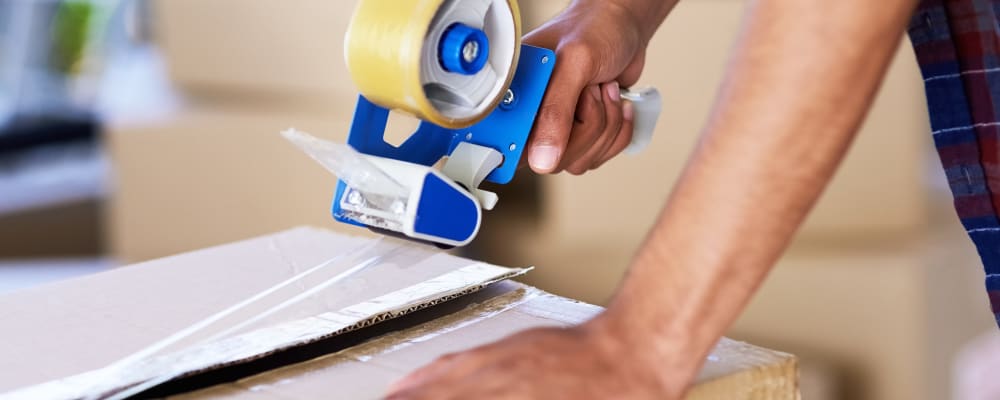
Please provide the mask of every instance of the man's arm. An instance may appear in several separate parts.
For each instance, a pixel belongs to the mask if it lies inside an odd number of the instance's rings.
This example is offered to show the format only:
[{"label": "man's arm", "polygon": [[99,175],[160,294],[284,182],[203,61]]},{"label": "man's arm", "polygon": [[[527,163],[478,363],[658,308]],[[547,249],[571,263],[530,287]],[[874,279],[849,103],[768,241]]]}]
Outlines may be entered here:
[{"label": "man's arm", "polygon": [[[571,329],[540,329],[519,334],[496,343],[439,360],[410,376],[396,387],[394,398],[680,398],[702,365],[706,355],[748,302],[834,173],[871,103],[917,0],[839,0],[835,1],[759,0],[749,2],[746,23],[710,120],[697,149],[607,312],[585,325]],[[577,32],[598,29],[581,16]]]},{"label": "man's arm", "polygon": [[703,138],[636,259],[602,323],[617,335],[629,336],[628,345],[643,349],[633,355],[672,360],[687,379],[692,378],[705,355],[743,309],[830,180],[868,110],[915,5],[915,0],[846,0],[815,2],[792,0],[763,0],[749,3],[747,22]]}]

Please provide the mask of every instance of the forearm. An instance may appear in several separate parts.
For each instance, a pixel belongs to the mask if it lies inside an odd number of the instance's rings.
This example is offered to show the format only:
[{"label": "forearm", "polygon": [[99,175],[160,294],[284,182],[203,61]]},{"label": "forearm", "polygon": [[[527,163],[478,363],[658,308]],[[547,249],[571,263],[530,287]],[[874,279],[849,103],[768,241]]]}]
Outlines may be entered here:
[{"label": "forearm", "polygon": [[747,22],[704,135],[662,213],[636,257],[623,284],[603,320],[620,335],[645,348],[648,357],[666,357],[682,371],[693,369],[738,315],[784,249],[835,171],[870,105],[914,7],[915,0],[887,0],[876,3],[865,0],[806,2],[794,0],[762,0],[749,3]]}]

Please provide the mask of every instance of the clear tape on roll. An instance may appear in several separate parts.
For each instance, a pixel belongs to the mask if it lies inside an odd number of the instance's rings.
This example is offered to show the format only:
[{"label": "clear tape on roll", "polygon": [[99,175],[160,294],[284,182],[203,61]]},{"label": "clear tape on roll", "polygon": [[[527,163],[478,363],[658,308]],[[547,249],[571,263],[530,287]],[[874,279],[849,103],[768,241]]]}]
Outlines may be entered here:
[{"label": "clear tape on roll", "polygon": [[[519,8],[515,0],[366,0],[358,2],[345,38],[345,56],[350,74],[362,95],[382,107],[411,114],[420,119],[448,128],[455,129],[470,126],[488,116],[502,99],[513,78],[520,51],[521,24]],[[446,71],[439,61],[438,49],[445,31],[456,23],[482,30],[489,39],[489,55],[486,67],[471,76]]]}]

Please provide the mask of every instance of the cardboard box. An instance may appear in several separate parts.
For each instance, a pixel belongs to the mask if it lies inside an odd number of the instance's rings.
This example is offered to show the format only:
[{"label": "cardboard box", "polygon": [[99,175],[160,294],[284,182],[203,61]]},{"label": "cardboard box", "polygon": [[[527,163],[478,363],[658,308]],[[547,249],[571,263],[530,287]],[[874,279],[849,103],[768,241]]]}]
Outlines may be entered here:
[{"label": "cardboard box", "polygon": [[[106,395],[159,376],[176,377],[144,395],[159,396],[187,393],[183,398],[311,398],[335,393],[346,398],[374,398],[383,394],[387,384],[443,354],[481,345],[522,329],[544,326],[567,326],[584,322],[601,309],[512,283],[481,291],[493,283],[527,272],[462,259],[409,243],[351,237],[311,228],[301,228],[223,246],[158,260],[88,277],[0,296],[0,308],[19,324],[8,325],[0,336],[7,345],[0,349],[0,390],[13,398],[80,398],[89,394]],[[796,361],[793,356],[723,339],[712,353],[689,399],[797,399]],[[299,297],[302,301],[275,314],[270,311]],[[119,362],[125,356],[135,362]]]},{"label": "cardboard box", "polygon": [[356,93],[343,60],[344,51],[343,40],[355,1],[293,0],[277,5],[270,1],[222,0],[207,2],[196,0],[157,0],[153,4],[157,42],[164,52],[171,78],[185,91],[196,96],[240,103],[253,99],[274,104],[315,103],[333,107],[353,105]]},{"label": "cardboard box", "polygon": [[279,131],[292,127],[332,140],[346,141],[350,118],[332,113],[317,114],[308,112],[252,109],[199,108],[183,111],[165,120],[110,125],[106,132],[108,150],[113,164],[114,186],[108,212],[108,245],[115,256],[125,262],[141,261],[228,242],[301,225],[311,225],[364,235],[366,230],[334,222],[329,210],[337,179],[280,136]]},{"label": "cardboard box", "polygon": [[730,333],[738,337],[789,350],[808,359],[823,359],[849,372],[843,386],[847,397],[854,399],[898,399],[930,400],[949,398],[954,383],[951,366],[962,345],[983,331],[997,328],[984,287],[982,264],[974,247],[957,221],[952,224],[924,234],[920,238],[890,246],[873,246],[852,249],[806,249],[787,255],[773,272]]},{"label": "cardboard box", "polygon": [[103,229],[104,218],[102,214],[103,204],[97,200],[83,200],[47,207],[0,215],[0,258],[61,257],[98,256],[105,251]]},{"label": "cardboard box", "polygon": [[[337,397],[348,399],[374,399],[385,394],[383,390],[417,365],[426,364],[445,354],[482,345],[525,329],[544,327],[566,327],[581,322],[594,314],[596,308],[518,285],[507,285],[499,290],[500,294],[489,293],[479,296],[478,302],[456,312],[411,328],[380,337],[338,353],[179,397],[183,399],[292,398],[311,398],[331,392],[331,388],[336,388]],[[795,364],[785,355],[723,338],[699,376],[698,383],[689,394],[688,399],[796,399]]]}]

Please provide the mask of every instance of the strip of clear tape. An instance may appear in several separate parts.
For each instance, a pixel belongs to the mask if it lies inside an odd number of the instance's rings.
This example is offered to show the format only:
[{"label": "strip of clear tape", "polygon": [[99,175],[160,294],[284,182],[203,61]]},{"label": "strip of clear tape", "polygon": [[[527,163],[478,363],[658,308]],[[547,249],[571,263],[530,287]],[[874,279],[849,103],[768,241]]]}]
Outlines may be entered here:
[{"label": "strip of clear tape", "polygon": [[[418,264],[439,253],[393,239],[380,238],[367,242],[358,248],[332,258],[305,270],[215,314],[205,318],[102,369],[101,374],[113,382],[116,375],[134,373],[135,369],[149,365],[152,360],[167,354],[213,343],[266,327],[297,320],[339,309],[343,299],[357,296],[354,290],[362,285],[351,285],[352,278],[385,265]],[[90,399],[123,399],[131,397],[190,372],[185,370],[172,370],[122,390],[110,393],[103,389],[86,390]]]},{"label": "strip of clear tape", "polygon": [[307,133],[292,128],[281,133],[285,138],[349,186],[343,198],[336,201],[341,201],[340,213],[336,216],[353,220],[366,225],[399,232],[403,231],[404,223],[403,219],[409,202],[410,192],[404,185],[381,169],[362,154],[348,145],[318,138]]},{"label": "strip of clear tape", "polygon": [[281,133],[285,138],[351,187],[364,193],[369,202],[375,202],[379,209],[388,210],[393,206],[392,202],[397,199],[408,199],[409,191],[400,183],[367,159],[359,152],[346,144],[321,139],[304,132],[294,129],[289,129]]}]

